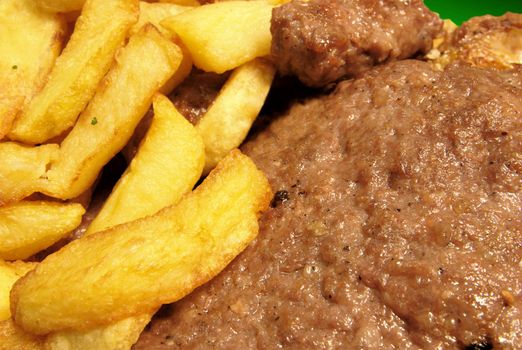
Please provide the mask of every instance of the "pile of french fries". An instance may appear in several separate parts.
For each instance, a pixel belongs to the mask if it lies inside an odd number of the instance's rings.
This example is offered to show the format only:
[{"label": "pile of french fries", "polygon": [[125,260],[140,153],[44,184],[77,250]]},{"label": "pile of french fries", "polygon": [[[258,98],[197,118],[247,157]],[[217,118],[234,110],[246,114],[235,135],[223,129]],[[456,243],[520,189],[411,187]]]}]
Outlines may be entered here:
[{"label": "pile of french fries", "polygon": [[[195,0],[150,1],[126,0],[0,0],[0,177],[0,349],[130,349],[158,307],[180,299],[222,271],[257,235],[259,214],[268,207],[272,194],[267,180],[249,158],[236,149],[245,138],[270,89],[275,69],[264,57],[270,53],[270,11],[282,1],[268,0],[219,2],[202,6]],[[81,223],[96,182],[104,166],[130,141],[137,126],[152,107],[153,120],[134,157],[82,237],[37,260],[35,255],[68,238]],[[218,73],[233,72],[196,126],[189,123],[166,96],[188,76],[193,66],[205,71]],[[203,175],[205,179],[194,189]]]}]

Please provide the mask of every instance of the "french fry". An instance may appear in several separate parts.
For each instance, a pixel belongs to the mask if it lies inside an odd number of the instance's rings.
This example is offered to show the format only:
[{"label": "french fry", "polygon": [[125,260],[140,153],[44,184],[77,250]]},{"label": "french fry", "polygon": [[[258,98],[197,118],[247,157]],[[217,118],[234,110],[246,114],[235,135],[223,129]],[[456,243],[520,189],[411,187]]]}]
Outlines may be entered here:
[{"label": "french fry", "polygon": [[90,234],[123,223],[154,214],[164,207],[177,203],[182,196],[193,188],[201,175],[205,161],[205,154],[203,142],[200,135],[192,125],[180,115],[170,101],[165,96],[157,94],[154,99],[154,117],[149,130],[129,168],[115,186],[111,194],[95,219],[91,224],[85,234]]},{"label": "french fry", "polygon": [[8,320],[11,316],[10,311],[10,304],[9,297],[11,289],[13,285],[19,278],[24,276],[28,272],[35,268],[36,263],[31,263],[20,261],[15,262],[17,263],[8,263],[0,260],[0,321]]},{"label": "french fry", "polygon": [[12,123],[24,106],[43,86],[52,67],[62,48],[66,27],[65,21],[57,15],[44,13],[39,10],[33,0],[0,0],[0,66],[0,140],[11,130]]},{"label": "french fry", "polygon": [[41,190],[46,184],[45,174],[48,167],[52,160],[57,159],[59,151],[59,146],[55,144],[51,144],[34,147],[25,146],[12,142],[0,143],[0,158],[1,162],[0,171],[0,206],[10,203],[18,201],[33,193]]},{"label": "french fry", "polygon": [[59,156],[51,165],[46,175],[48,179],[44,193],[56,198],[69,199],[78,195],[91,186],[103,166],[127,143],[140,119],[144,116],[152,101],[154,93],[174,74],[181,60],[181,51],[175,44],[162,36],[154,26],[148,25],[131,38],[126,47],[120,51],[117,62],[109,72],[100,85],[96,94],[70,133],[61,144]]},{"label": "french fry", "polygon": [[32,335],[25,332],[19,327],[10,319],[0,321],[0,350],[44,350],[42,339],[38,337]]},{"label": "french fry", "polygon": [[130,34],[133,34],[139,31],[145,24],[150,23],[154,25],[166,37],[170,38],[179,46],[182,51],[183,57],[181,62],[176,72],[165,84],[160,90],[163,94],[167,95],[188,76],[192,68],[192,59],[190,54],[177,35],[173,34],[161,25],[162,21],[168,18],[192,8],[193,7],[167,3],[149,3],[144,1],[140,1],[140,15],[137,23],[130,29]]},{"label": "french fry", "polygon": [[200,5],[199,1],[195,0],[159,0],[160,3],[168,3],[175,4],[183,6],[198,6]]},{"label": "french fry", "polygon": [[136,33],[147,23],[155,25],[160,32],[168,37],[172,35],[170,32],[160,24],[164,20],[169,17],[171,17],[193,8],[192,6],[185,6],[168,3],[151,3],[144,1],[140,1],[139,6],[140,12],[138,20],[131,28],[129,32],[132,35]]},{"label": "french fry", "polygon": [[87,331],[76,330],[53,333],[46,337],[44,344],[46,350],[89,350],[93,349],[100,350],[129,350],[138,339],[141,332],[150,321],[152,313],[130,317],[109,325],[100,327]]},{"label": "french fry", "polygon": [[[158,94],[153,100],[154,118],[147,134],[128,169],[114,188],[98,215],[86,231],[84,237],[116,225],[154,214],[163,208],[178,202],[183,195],[191,190],[201,175],[204,164],[204,146],[200,135],[190,123],[180,114],[166,97]],[[110,325],[98,327],[87,331],[68,331],[51,334],[46,338],[46,346],[52,350],[64,350],[68,349],[83,350],[95,349],[100,350],[130,349],[145,326],[150,320],[154,313],[147,313],[139,316],[127,318]],[[157,194],[150,197],[151,191]]]},{"label": "french fry", "polygon": [[123,43],[131,26],[138,20],[138,0],[87,0],[80,16],[76,24],[75,29],[63,52],[58,58],[47,83],[41,91],[34,98],[16,121],[9,135],[10,139],[32,144],[42,143],[62,133],[73,126],[78,116],[93,96],[100,81],[110,68],[117,50]]},{"label": "french fry", "polygon": [[22,201],[17,203],[0,207],[0,259],[8,260],[25,259],[50,246],[78,227],[80,223],[85,210],[80,204],[72,203],[67,204],[63,203],[40,201]]},{"label": "french fry", "polygon": [[233,72],[208,110],[196,126],[203,138],[206,151],[206,163],[204,172],[207,173],[229,152],[240,145],[247,135],[252,124],[262,107],[271,85],[275,72],[273,65],[262,59],[256,59],[239,67]]},{"label": "french fry", "polygon": [[202,70],[222,73],[237,67],[257,57],[266,56],[270,53],[271,42],[270,23],[272,10],[275,6],[270,1],[262,0],[255,1],[231,1],[215,3],[201,6],[185,12],[163,21],[162,25],[178,35],[190,52],[195,65]]},{"label": "french fry", "polygon": [[86,1],[87,0],[33,0],[40,8],[46,11],[50,12],[61,13],[65,13],[77,11],[81,11]]},{"label": "french fry", "polygon": [[11,316],[9,305],[10,305],[9,297],[11,289],[14,284],[19,278],[15,271],[7,266],[4,262],[0,261],[0,321],[8,320]]},{"label": "french fry", "polygon": [[28,334],[15,325],[10,317],[10,307],[9,294],[13,284],[21,277],[36,267],[37,263],[19,261],[8,263],[0,260],[0,350],[31,350],[42,349],[42,345],[41,340]]},{"label": "french fry", "polygon": [[235,150],[221,162],[199,187],[176,205],[165,209],[154,215],[109,229],[73,242],[45,259],[38,267],[16,283],[11,293],[11,310],[14,319],[24,330],[37,334],[45,334],[53,331],[69,329],[86,329],[132,316],[152,312],[162,304],[178,300],[219,273],[232,259],[240,253],[257,234],[259,213],[268,207],[272,194],[267,180],[250,159]]}]

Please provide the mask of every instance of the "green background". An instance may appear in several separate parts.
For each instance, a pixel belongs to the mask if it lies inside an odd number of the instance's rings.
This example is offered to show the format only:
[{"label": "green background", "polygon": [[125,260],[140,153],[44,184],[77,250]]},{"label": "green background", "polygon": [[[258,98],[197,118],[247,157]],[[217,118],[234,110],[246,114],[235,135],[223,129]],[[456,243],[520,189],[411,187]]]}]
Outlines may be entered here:
[{"label": "green background", "polygon": [[441,18],[453,20],[456,24],[460,24],[471,17],[487,14],[497,15],[501,15],[508,11],[518,13],[522,13],[522,0],[457,0],[424,0],[425,4],[432,10],[440,14]]}]

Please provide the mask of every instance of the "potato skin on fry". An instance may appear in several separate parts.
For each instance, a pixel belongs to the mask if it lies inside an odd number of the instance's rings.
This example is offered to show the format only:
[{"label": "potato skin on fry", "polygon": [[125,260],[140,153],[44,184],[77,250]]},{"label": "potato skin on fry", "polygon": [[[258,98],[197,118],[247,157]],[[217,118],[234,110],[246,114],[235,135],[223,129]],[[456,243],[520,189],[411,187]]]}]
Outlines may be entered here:
[{"label": "potato skin on fry", "polygon": [[16,283],[11,294],[11,310],[16,323],[27,331],[37,334],[43,334],[62,329],[84,329],[119,320],[129,316],[150,312],[160,305],[178,300],[220,272],[257,234],[259,213],[268,207],[272,194],[267,180],[250,159],[235,150],[222,161],[200,186],[177,205],[167,208],[152,216],[113,228],[71,243],[56,253],[49,256],[33,271]]},{"label": "potato skin on fry", "polygon": [[74,203],[63,203],[40,201],[22,201],[14,204],[0,207],[0,259],[11,260],[28,258],[38,252],[50,246],[78,227],[81,222],[82,216],[85,212],[84,208],[80,204]]},{"label": "potato skin on fry", "polygon": [[42,143],[62,133],[73,126],[78,116],[95,93],[100,82],[111,66],[116,52],[122,45],[131,26],[138,20],[138,0],[88,0],[76,24],[75,29],[62,53],[58,58],[50,74],[48,81],[41,91],[34,98],[16,121],[9,135],[10,139],[30,144]]},{"label": "potato skin on fry", "polygon": [[101,169],[129,140],[135,128],[150,106],[154,93],[173,75],[180,63],[182,56],[179,47],[161,35],[153,25],[147,25],[139,32],[131,37],[127,46],[120,51],[115,64],[101,83],[96,94],[81,115],[73,129],[61,144],[59,158],[51,164],[50,170],[46,173],[48,180],[44,193],[50,196],[62,199],[70,199],[80,194],[92,185]]}]

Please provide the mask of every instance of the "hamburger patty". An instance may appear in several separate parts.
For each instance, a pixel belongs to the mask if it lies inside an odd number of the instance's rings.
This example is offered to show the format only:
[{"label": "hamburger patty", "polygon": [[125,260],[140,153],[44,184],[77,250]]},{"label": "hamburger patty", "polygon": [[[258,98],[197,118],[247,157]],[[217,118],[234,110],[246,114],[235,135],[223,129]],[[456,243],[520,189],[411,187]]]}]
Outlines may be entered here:
[{"label": "hamburger patty", "polygon": [[267,175],[276,194],[271,207],[261,218],[259,237],[217,277],[182,300],[164,309],[142,335],[134,349],[202,348],[257,349],[342,349],[489,348],[519,348],[522,343],[522,85],[522,69],[497,71],[454,64],[439,72],[423,62],[410,60],[392,63],[373,69],[358,79],[340,83],[333,93],[294,106],[243,148]]},{"label": "hamburger patty", "polygon": [[281,73],[295,75],[306,85],[317,87],[331,83],[343,78],[353,76],[377,64],[410,57],[417,53],[426,53],[431,49],[433,40],[442,28],[442,22],[436,14],[430,11],[421,0],[294,0],[273,10],[271,23],[273,60]]}]

